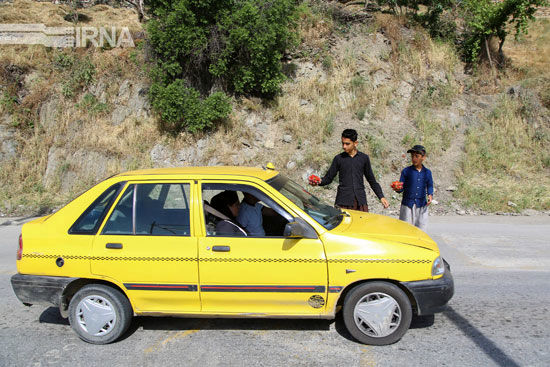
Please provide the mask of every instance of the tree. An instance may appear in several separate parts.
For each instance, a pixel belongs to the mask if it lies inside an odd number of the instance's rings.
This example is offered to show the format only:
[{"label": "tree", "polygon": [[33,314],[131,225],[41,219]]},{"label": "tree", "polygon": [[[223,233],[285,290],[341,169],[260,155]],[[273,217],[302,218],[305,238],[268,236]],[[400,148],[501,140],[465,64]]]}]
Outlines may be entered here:
[{"label": "tree", "polygon": [[494,2],[491,0],[464,0],[461,6],[464,16],[466,28],[463,43],[464,54],[467,60],[473,63],[479,61],[482,54],[482,47],[485,48],[485,55],[492,66],[492,61],[489,46],[489,42],[492,37],[497,37],[499,40],[498,52],[501,59],[503,58],[503,45],[509,33],[510,26],[515,29],[515,36],[518,37],[523,33],[527,33],[529,21],[534,19],[534,14],[538,7],[549,5],[547,0],[505,0],[501,2]]},{"label": "tree", "polygon": [[[486,57],[493,66],[489,44],[491,38],[495,37],[499,39],[498,53],[501,61],[503,57],[503,45],[512,27],[517,38],[523,33],[527,33],[529,21],[533,20],[538,7],[547,6],[549,0],[504,0],[500,1],[490,0],[377,0],[378,4],[388,6],[394,14],[406,14],[411,15],[428,29],[433,37],[454,38],[456,28],[456,22],[453,18],[449,21],[442,21],[441,16],[446,12],[458,10],[461,16],[460,22],[464,30],[459,37],[465,59],[469,62],[476,63],[482,60],[482,56]],[[423,5],[427,8],[425,13],[419,15],[419,5]]]},{"label": "tree", "polygon": [[[217,103],[229,104],[228,94],[251,95],[270,98],[279,92],[281,83],[284,79],[281,60],[285,50],[297,41],[297,35],[293,32],[297,19],[297,0],[292,0],[150,0],[153,16],[147,27],[151,44],[156,56],[156,66],[153,73],[153,85],[151,89],[152,104],[166,122],[190,130],[204,129],[213,126],[209,118],[219,119],[230,112],[228,108],[215,108]],[[181,106],[193,110],[192,114],[176,113]],[[215,96],[216,103],[209,102]],[[208,116],[199,116],[202,111]],[[200,108],[195,108],[195,104],[200,104]]]}]

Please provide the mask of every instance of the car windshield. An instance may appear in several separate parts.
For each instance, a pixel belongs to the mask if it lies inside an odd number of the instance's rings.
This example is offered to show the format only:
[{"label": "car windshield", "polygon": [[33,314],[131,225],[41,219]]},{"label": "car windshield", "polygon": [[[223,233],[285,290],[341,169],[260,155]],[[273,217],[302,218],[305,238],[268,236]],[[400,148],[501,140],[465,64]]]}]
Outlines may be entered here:
[{"label": "car windshield", "polygon": [[339,225],[342,220],[344,213],[340,210],[323,202],[296,183],[284,176],[280,174],[267,182],[282,194],[293,202],[316,221],[328,230],[332,229]]}]

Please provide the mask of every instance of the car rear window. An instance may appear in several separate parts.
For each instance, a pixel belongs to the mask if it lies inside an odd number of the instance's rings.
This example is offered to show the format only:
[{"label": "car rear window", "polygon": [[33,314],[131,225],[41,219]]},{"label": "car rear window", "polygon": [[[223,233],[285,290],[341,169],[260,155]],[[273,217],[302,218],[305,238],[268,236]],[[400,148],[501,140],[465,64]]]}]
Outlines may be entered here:
[{"label": "car rear window", "polygon": [[105,216],[124,184],[125,183],[121,182],[111,186],[100,195],[83,213],[71,227],[69,230],[69,234],[96,234]]}]

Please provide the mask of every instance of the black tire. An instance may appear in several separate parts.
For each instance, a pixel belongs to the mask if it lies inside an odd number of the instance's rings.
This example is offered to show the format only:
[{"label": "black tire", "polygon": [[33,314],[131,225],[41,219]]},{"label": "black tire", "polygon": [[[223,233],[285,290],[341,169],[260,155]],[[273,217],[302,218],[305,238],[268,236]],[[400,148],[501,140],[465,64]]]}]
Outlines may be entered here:
[{"label": "black tire", "polygon": [[[408,297],[400,288],[393,284],[386,282],[377,281],[375,282],[364,283],[353,288],[345,297],[343,311],[343,318],[347,329],[353,337],[362,343],[372,345],[386,345],[394,343],[401,339],[409,328],[412,317],[412,311],[411,304]],[[368,303],[374,307],[378,304],[387,307],[382,311],[390,322],[384,322],[384,327],[379,329],[373,328],[363,321],[359,314],[355,317],[355,310],[358,303],[364,304]]]},{"label": "black tire", "polygon": [[73,329],[81,339],[89,343],[96,344],[107,344],[115,341],[127,330],[131,322],[133,315],[133,311],[130,303],[126,296],[116,289],[105,285],[95,284],[91,284],[85,286],[76,293],[71,300],[69,306],[69,321]]}]

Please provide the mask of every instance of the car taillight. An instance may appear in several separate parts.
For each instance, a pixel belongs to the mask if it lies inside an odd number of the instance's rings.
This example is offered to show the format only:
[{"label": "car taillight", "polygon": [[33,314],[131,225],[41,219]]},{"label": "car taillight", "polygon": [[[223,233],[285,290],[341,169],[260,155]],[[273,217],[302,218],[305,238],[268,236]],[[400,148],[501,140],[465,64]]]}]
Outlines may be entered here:
[{"label": "car taillight", "polygon": [[22,234],[20,234],[19,241],[19,247],[17,253],[17,260],[21,260],[22,256],[23,249],[23,245]]}]

